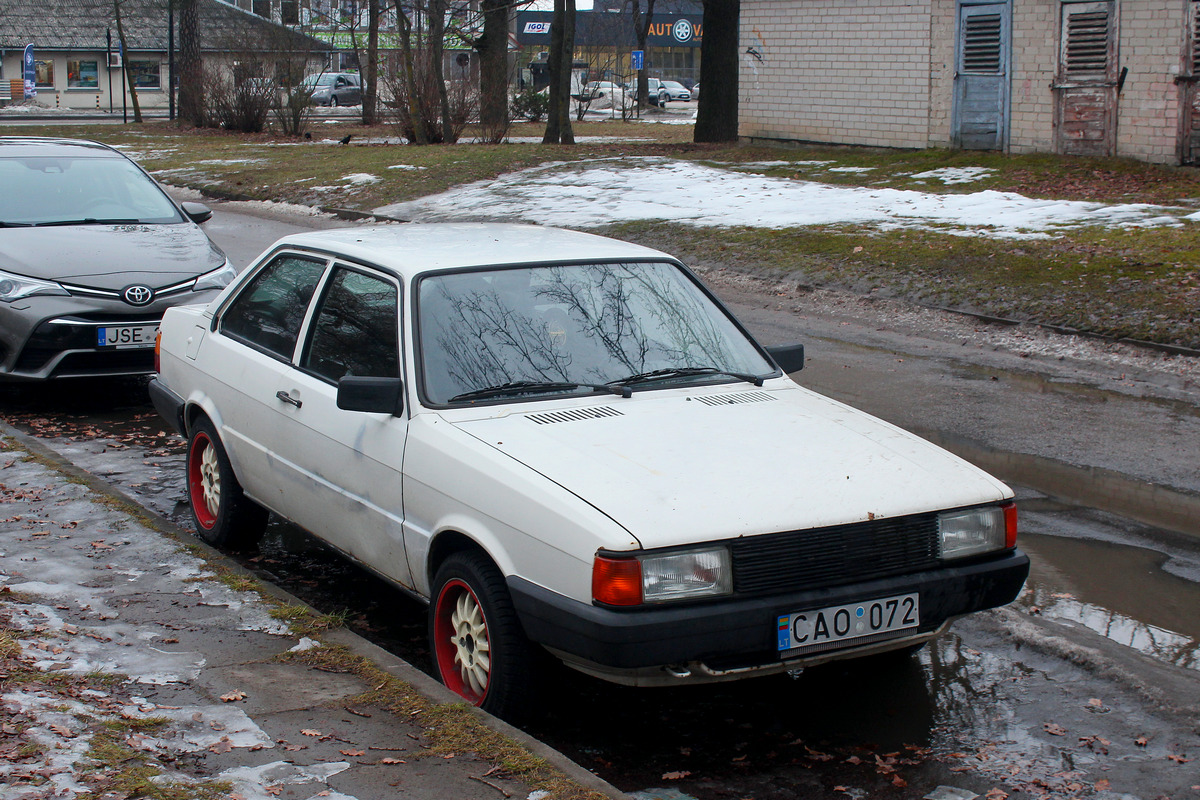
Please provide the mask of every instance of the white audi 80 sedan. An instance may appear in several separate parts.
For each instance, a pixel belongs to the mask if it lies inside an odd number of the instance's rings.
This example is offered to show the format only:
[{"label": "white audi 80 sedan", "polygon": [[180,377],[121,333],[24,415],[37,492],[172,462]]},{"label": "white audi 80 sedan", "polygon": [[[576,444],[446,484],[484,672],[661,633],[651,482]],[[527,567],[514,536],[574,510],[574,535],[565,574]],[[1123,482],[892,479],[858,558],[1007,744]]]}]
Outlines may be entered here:
[{"label": "white audi 80 sedan", "polygon": [[910,433],[805,389],[788,376],[803,364],[803,346],[761,347],[685,266],[665,253],[592,235],[539,227],[489,224],[410,224],[306,233],[282,238],[207,306],[171,307],[161,323],[158,376],[149,385],[156,409],[188,438],[187,480],[198,536],[219,547],[249,546],[260,536],[270,509],[429,605],[429,637],[436,673],[455,693],[493,713],[511,716],[529,705],[535,670],[547,652],[577,670],[622,684],[657,685],[724,680],[791,670],[830,660],[917,649],[963,615],[1013,601],[1028,574],[1029,558],[1016,548],[1016,510],[1009,487]]}]

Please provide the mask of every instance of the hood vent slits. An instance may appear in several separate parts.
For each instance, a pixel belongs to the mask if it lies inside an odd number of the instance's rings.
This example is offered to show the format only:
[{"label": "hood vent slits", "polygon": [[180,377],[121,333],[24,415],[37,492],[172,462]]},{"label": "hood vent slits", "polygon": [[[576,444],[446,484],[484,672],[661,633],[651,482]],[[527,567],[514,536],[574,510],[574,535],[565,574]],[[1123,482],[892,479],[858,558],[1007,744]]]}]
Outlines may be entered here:
[{"label": "hood vent slits", "polygon": [[708,406],[719,406],[748,403],[771,401],[777,399],[770,394],[765,392],[747,392],[743,393],[701,396],[692,398]]},{"label": "hood vent slits", "polygon": [[619,416],[624,415],[619,411],[610,407],[590,407],[551,412],[528,414],[527,418],[541,425],[560,423]]}]

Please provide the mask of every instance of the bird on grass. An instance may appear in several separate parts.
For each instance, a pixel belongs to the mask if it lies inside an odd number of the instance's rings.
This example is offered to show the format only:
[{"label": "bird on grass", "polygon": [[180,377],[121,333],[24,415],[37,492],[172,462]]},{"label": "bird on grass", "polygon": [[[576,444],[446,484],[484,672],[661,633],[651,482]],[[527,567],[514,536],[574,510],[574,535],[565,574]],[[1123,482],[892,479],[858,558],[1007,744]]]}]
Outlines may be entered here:
[{"label": "bird on grass", "polygon": [[312,136],[311,132],[305,132],[304,135],[304,139],[307,140],[311,140]]},{"label": "bird on grass", "polygon": [[352,134],[347,134],[346,136],[339,140],[341,145],[348,145],[352,138]]}]

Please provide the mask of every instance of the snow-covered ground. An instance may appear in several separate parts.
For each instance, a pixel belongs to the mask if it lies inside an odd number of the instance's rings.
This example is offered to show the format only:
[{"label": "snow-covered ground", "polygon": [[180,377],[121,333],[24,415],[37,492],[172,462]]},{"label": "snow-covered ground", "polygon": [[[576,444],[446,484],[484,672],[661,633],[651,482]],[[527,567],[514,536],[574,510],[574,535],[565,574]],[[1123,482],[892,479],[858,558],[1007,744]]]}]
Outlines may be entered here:
[{"label": "snow-covered ground", "polygon": [[[1184,224],[1183,210],[1145,204],[1114,204],[1029,198],[1016,193],[991,191],[949,194],[882,188],[841,186],[748,173],[733,164],[707,164],[656,157],[596,160],[584,163],[554,162],[453,188],[447,192],[376,209],[377,213],[415,220],[485,218],[585,228],[639,220],[664,220],[696,226],[746,226],[771,228],[849,224],[872,226],[880,230],[900,228],[936,228],[948,232],[1016,238],[1050,236],[1055,229],[1084,225],[1139,227]],[[922,173],[920,177],[960,183],[983,174],[941,170]]]}]

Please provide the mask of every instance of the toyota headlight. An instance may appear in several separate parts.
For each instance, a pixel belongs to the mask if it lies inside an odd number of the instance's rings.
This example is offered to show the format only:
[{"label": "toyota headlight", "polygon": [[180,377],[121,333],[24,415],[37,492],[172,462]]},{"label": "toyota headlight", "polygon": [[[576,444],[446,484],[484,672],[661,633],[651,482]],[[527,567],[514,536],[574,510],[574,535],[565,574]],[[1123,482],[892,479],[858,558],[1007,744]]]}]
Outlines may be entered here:
[{"label": "toyota headlight", "polygon": [[230,284],[237,275],[237,271],[227,260],[220,268],[201,275],[193,286],[193,291],[199,291],[215,289],[222,289]]},{"label": "toyota headlight", "polygon": [[624,557],[597,556],[594,563],[593,578],[593,598],[599,602],[611,605],[634,605],[726,595],[732,593],[732,570],[730,554],[726,547],[711,548]]},{"label": "toyota headlight", "polygon": [[1014,547],[1016,542],[1016,507],[1013,502],[1006,505],[944,512],[938,516],[941,551],[941,558],[946,559],[956,559]]},{"label": "toyota headlight", "polygon": [[28,277],[0,271],[0,301],[11,302],[27,297],[48,295],[69,296],[69,292],[57,283]]}]

